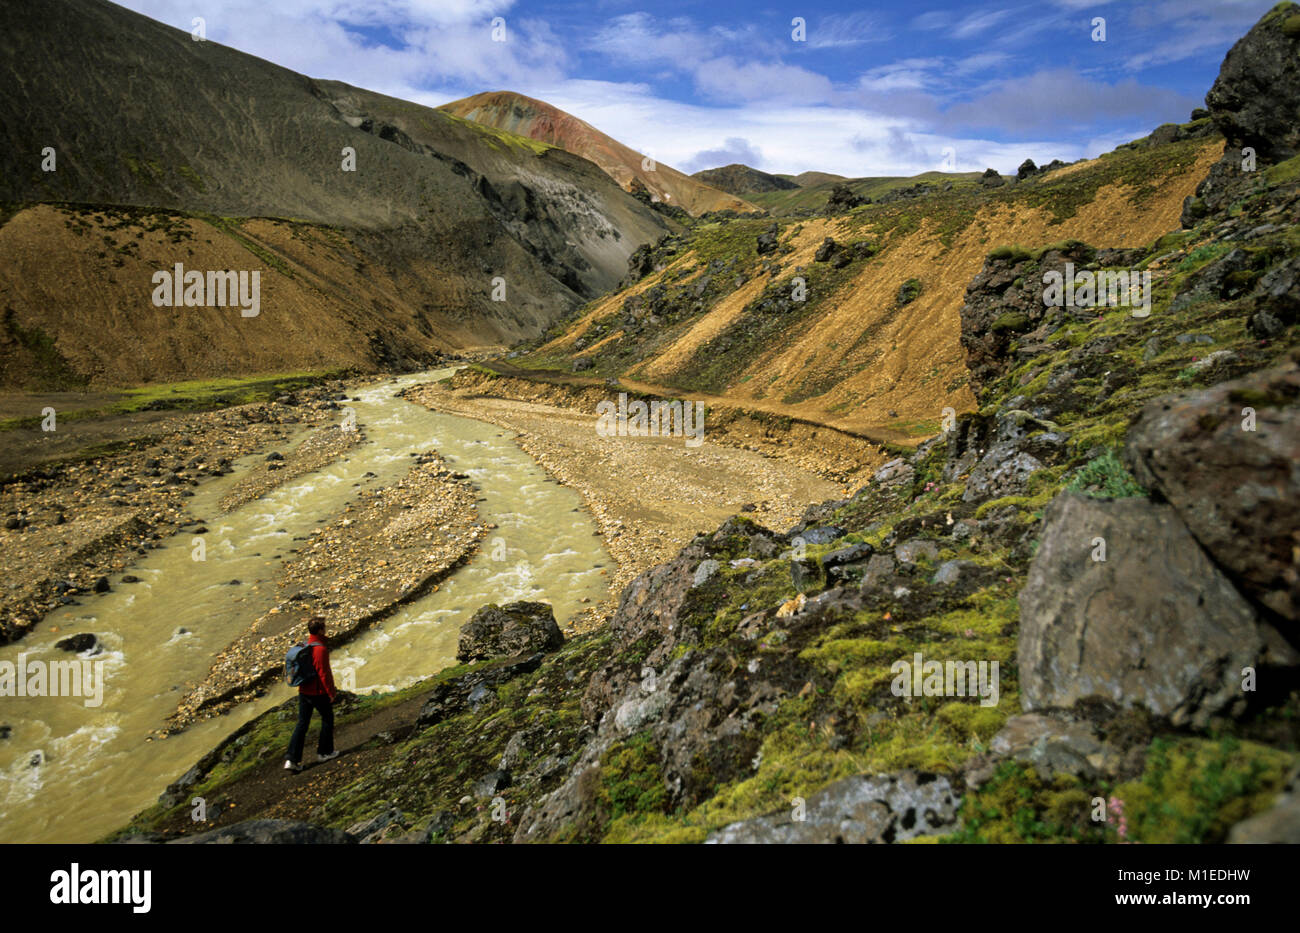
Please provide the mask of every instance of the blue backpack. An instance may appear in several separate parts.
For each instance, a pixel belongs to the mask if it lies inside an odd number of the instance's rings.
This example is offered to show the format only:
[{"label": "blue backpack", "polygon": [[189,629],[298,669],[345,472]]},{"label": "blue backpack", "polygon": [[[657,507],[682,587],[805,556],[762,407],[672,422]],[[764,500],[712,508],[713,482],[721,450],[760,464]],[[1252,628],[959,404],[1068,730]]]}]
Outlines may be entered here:
[{"label": "blue backpack", "polygon": [[301,686],[318,677],[309,644],[299,643],[290,647],[286,656],[286,681],[288,686],[293,687]]}]

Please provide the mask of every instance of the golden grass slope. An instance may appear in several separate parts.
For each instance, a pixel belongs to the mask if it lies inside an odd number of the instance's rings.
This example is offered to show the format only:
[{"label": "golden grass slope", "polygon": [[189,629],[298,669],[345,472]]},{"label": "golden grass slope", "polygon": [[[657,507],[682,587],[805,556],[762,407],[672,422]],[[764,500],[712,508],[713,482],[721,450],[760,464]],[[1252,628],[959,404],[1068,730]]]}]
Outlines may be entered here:
[{"label": "golden grass slope", "polygon": [[[987,252],[1003,243],[1040,244],[1075,238],[1106,247],[1144,244],[1177,227],[1182,204],[1222,152],[1221,140],[1197,148],[1194,159],[1160,182],[1157,192],[1137,206],[1129,202],[1134,189],[1120,184],[1104,186],[1071,217],[1056,223],[1046,209],[990,205],[945,246],[927,218],[911,233],[887,233],[883,253],[823,303],[799,333],[739,369],[721,396],[760,409],[777,410],[849,430],[901,440],[933,434],[946,407],[961,411],[975,407],[960,343],[960,312],[966,286],[981,269]],[[631,378],[668,387],[683,386],[682,369],[715,336],[736,319],[762,286],[751,282],[719,302],[676,339],[627,373]],[[808,220],[789,242],[796,251],[781,258],[787,269],[808,265],[823,236],[837,236],[842,221]],[[899,286],[912,277],[922,282],[922,295],[900,309],[895,302]],[[616,312],[626,293],[606,299],[588,314],[593,317]],[[666,269],[636,284],[640,291],[663,279]],[[567,336],[540,351],[562,345]]]},{"label": "golden grass slope", "polygon": [[[388,256],[383,234],[342,233],[334,228],[266,219],[235,221],[138,210],[129,212],[39,205],[20,210],[0,228],[0,306],[6,316],[0,334],[0,381],[11,387],[38,388],[36,376],[56,367],[81,384],[112,385],[254,373],[355,367],[368,372],[425,359],[448,349],[500,344],[493,332],[498,327],[522,336],[530,325],[540,330],[549,312],[524,294],[512,295],[509,320],[493,321],[467,310],[477,305],[491,310],[486,280],[474,295],[475,283],[445,274],[432,257]],[[237,307],[154,307],[152,275],[159,269],[171,270],[178,261],[187,270],[260,270],[260,314],[244,318]]]}]

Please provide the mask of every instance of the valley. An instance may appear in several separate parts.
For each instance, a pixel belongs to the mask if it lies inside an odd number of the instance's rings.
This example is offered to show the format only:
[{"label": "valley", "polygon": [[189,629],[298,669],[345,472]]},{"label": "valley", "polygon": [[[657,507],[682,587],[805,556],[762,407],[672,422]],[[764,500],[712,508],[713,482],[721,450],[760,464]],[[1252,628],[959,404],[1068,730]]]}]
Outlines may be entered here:
[{"label": "valley", "polygon": [[[538,97],[490,90],[434,106],[291,70],[101,0],[15,6],[0,54],[0,144],[10,153],[57,151],[57,171],[11,159],[0,177],[0,787],[0,841],[23,843],[1197,843],[1300,842],[1300,122],[1300,4],[1278,3],[1231,47],[1201,109],[1087,158],[981,171],[779,172],[733,138],[678,171]],[[337,686],[337,757],[285,768],[298,698],[285,681],[285,652],[323,617]],[[98,666],[102,703],[8,690],[5,671],[75,661]],[[690,413],[690,431],[628,430],[628,411]]]}]

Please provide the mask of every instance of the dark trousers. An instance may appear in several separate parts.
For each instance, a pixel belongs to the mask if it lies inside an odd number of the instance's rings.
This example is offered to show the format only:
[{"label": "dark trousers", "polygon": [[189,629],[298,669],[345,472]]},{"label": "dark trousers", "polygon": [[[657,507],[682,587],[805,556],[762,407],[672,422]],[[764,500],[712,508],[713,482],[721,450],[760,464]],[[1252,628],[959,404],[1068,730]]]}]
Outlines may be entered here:
[{"label": "dark trousers", "polygon": [[325,695],[313,696],[299,694],[298,722],[291,738],[288,753],[288,760],[296,764],[300,763],[313,708],[319,713],[322,721],[317,750],[318,754],[325,755],[333,752],[333,711],[329,697]]}]

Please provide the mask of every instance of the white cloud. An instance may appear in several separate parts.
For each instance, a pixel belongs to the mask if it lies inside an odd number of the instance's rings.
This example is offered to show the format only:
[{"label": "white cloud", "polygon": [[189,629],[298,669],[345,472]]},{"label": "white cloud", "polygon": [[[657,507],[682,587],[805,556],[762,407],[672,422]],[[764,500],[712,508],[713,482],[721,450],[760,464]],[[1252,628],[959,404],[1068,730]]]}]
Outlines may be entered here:
[{"label": "white cloud", "polygon": [[702,94],[713,99],[732,101],[738,100],[763,100],[771,102],[795,102],[809,104],[823,103],[832,97],[834,88],[831,81],[825,77],[797,66],[754,62],[741,63],[728,56],[703,62],[695,71],[695,83]]},{"label": "white cloud", "polygon": [[[782,56],[804,52],[783,33],[763,35],[753,25],[701,27],[686,19],[657,19],[645,13],[626,14],[594,33],[585,45],[526,15],[512,0],[201,0],[122,0],[124,5],[188,31],[193,15],[205,15],[209,37],[310,76],[333,79],[432,106],[483,90],[511,89],[548,101],[627,144],[678,168],[691,168],[703,154],[744,152],[768,171],[824,170],[847,175],[909,174],[936,168],[946,147],[957,149],[960,169],[1013,171],[1024,158],[1069,160],[1103,151],[1096,140],[1073,144],[1047,142],[1094,132],[1085,119],[1119,116],[1134,127],[1124,141],[1181,112],[1142,122],[1161,105],[1156,91],[1130,82],[1117,85],[1039,76],[972,86],[954,78],[985,76],[1005,63],[1006,10],[987,9],[957,17],[921,15],[912,21],[917,28],[961,30],[980,37],[980,48],[965,57],[907,58],[868,69],[855,84],[837,85],[814,69],[784,62]],[[860,13],[810,21],[809,39],[829,48],[882,37],[871,15]],[[618,74],[630,63],[642,64],[635,82],[574,79],[575,59],[584,52],[601,54]],[[700,100],[684,102],[659,98],[649,80],[693,80]],[[1009,128],[1042,141],[1004,144],[971,137]],[[380,47],[354,30],[358,27],[394,37],[400,48]],[[505,16],[509,38],[503,43],[491,40],[491,18]],[[955,93],[978,96],[944,114],[941,108]],[[1152,3],[1152,17],[1173,17],[1172,4]],[[1240,5],[1206,22],[1242,13]],[[1027,27],[1047,14],[1014,25]]]},{"label": "white cloud", "polygon": [[713,167],[694,163],[700,152],[727,148],[727,140],[761,141],[761,164],[754,166],[773,173],[817,170],[852,176],[909,175],[941,168],[945,147],[956,150],[958,171],[980,171],[990,166],[1012,174],[1026,156],[1045,163],[1055,157],[1069,161],[1107,151],[1087,145],[1062,144],[1048,139],[1017,143],[1002,143],[927,131],[921,124],[892,115],[871,113],[855,107],[834,105],[799,106],[758,103],[716,107],[657,99],[649,87],[594,81],[572,81],[538,89],[537,96],[577,116],[642,153],[652,153],[657,160],[683,170]]},{"label": "white cloud", "polygon": [[881,24],[878,17],[864,10],[852,13],[830,15],[817,18],[810,24],[805,43],[807,49],[816,50],[857,46],[866,44],[886,41],[893,37],[893,33]]},{"label": "white cloud", "polygon": [[[204,16],[207,38],[313,77],[334,79],[391,95],[408,97],[419,88],[456,81],[476,90],[523,86],[534,80],[555,80],[563,74],[569,61],[566,47],[543,22],[512,15],[513,0],[260,0],[207,0],[197,5],[191,0],[120,0],[124,6],[189,32],[193,16]],[[406,47],[391,48],[369,42],[347,26],[385,28]],[[492,17],[505,17],[506,42],[492,41]]]}]

